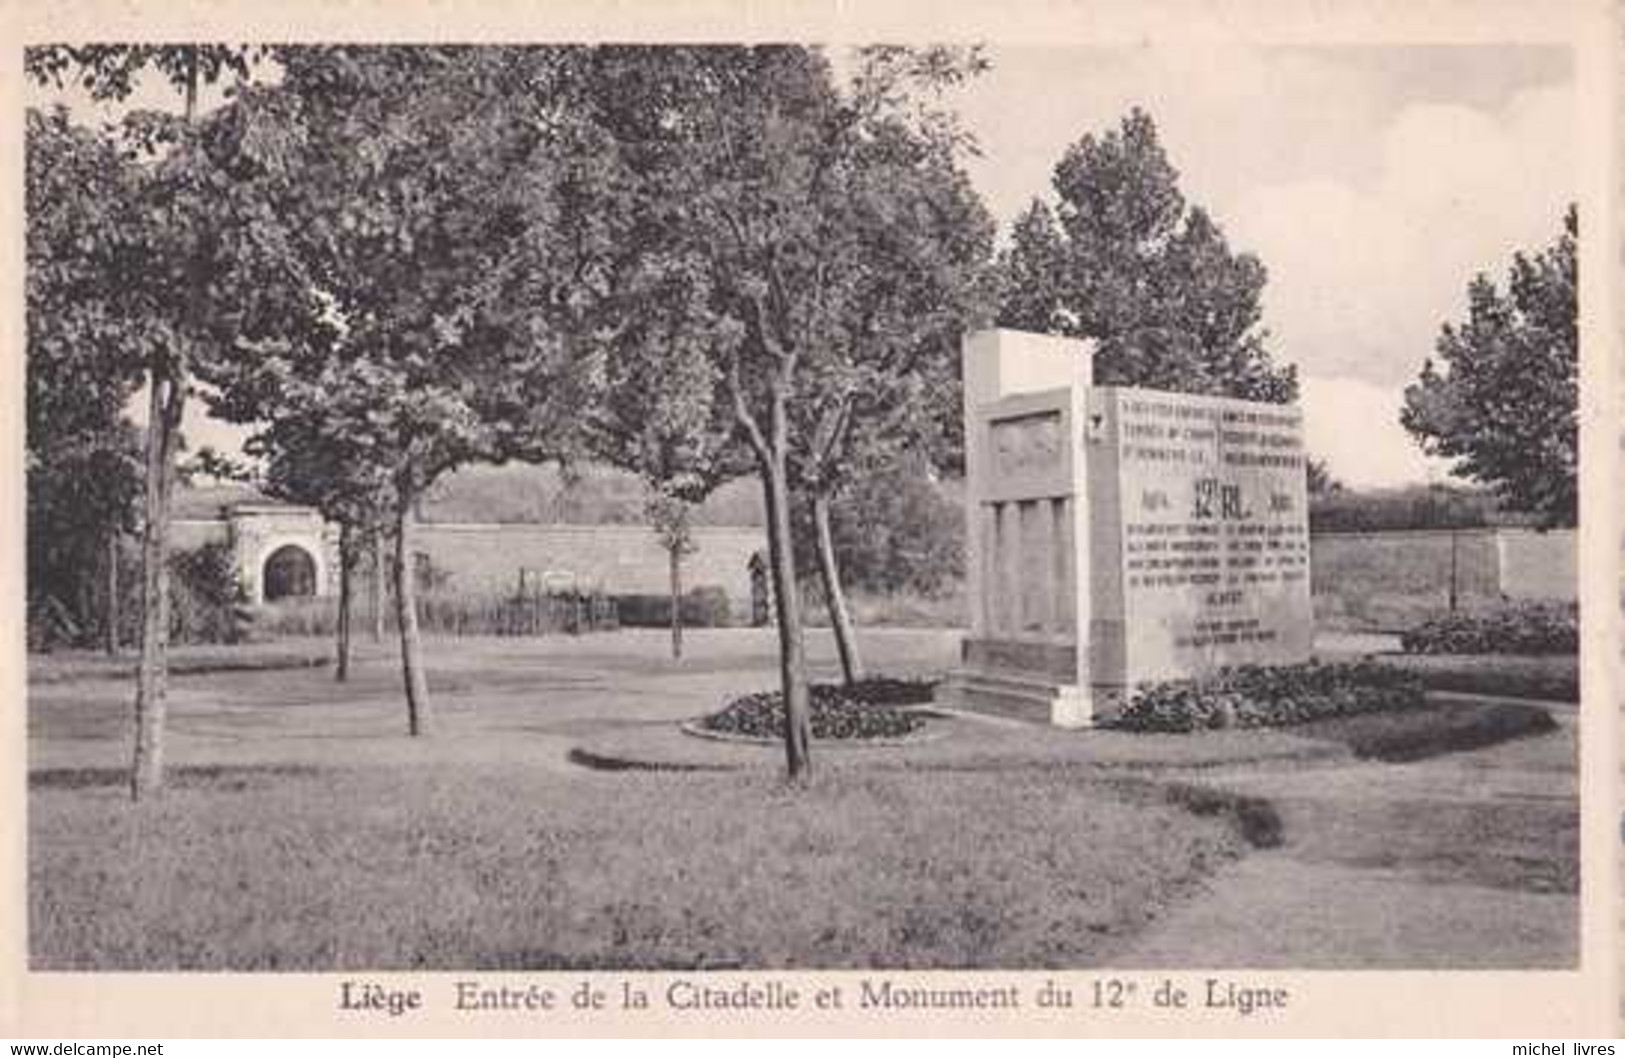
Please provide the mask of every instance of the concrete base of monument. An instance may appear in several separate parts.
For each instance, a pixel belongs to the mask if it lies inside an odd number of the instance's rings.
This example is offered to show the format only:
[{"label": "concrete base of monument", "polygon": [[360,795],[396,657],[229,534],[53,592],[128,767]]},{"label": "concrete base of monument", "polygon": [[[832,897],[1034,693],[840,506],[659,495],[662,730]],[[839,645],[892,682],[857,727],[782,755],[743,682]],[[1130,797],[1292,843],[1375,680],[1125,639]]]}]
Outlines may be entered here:
[{"label": "concrete base of monument", "polygon": [[934,703],[949,708],[1069,728],[1094,727],[1120,716],[1125,698],[1121,687],[1082,684],[1079,680],[1076,644],[1061,637],[1043,639],[971,638],[961,642],[961,664],[937,687]]},{"label": "concrete base of monument", "polygon": [[1120,715],[1123,699],[1121,691],[1108,688],[1085,688],[1075,684],[1061,684],[1040,675],[1003,671],[956,669],[936,689],[933,702],[942,707],[1074,729],[1098,726]]}]

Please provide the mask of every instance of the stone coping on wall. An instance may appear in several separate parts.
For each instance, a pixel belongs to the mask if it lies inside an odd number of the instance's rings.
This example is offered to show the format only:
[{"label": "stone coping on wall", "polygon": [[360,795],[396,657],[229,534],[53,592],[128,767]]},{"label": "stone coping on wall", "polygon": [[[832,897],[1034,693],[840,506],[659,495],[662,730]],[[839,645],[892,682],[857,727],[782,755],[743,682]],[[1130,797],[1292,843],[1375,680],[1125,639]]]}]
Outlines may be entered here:
[{"label": "stone coping on wall", "polygon": [[1489,525],[1450,527],[1384,528],[1363,529],[1359,528],[1315,528],[1311,522],[1311,537],[1384,537],[1417,536],[1483,535],[1514,534],[1542,536],[1559,536],[1576,533],[1575,527],[1557,527],[1542,529],[1532,526],[1506,525]]}]

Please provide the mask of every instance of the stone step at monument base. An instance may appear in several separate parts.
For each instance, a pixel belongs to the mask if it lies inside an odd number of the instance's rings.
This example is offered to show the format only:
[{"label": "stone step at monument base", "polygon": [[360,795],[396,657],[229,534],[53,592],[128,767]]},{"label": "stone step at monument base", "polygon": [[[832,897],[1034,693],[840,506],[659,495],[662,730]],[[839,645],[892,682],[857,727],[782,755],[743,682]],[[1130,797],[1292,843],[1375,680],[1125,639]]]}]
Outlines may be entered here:
[{"label": "stone step at monument base", "polygon": [[981,670],[956,669],[951,671],[936,691],[934,702],[944,707],[1005,717],[1040,724],[1074,728],[1090,726],[1091,711],[1086,691],[1074,684],[1061,684],[1027,674]]}]

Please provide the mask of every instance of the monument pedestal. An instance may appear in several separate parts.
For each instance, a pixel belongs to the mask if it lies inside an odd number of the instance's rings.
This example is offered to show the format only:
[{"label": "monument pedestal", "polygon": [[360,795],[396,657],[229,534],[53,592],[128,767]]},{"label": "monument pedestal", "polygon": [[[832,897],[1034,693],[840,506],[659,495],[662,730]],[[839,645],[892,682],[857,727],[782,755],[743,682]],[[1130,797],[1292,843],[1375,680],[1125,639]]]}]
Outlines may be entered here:
[{"label": "monument pedestal", "polygon": [[960,668],[952,671],[936,692],[935,701],[945,707],[1068,728],[1088,727],[1095,721],[1096,713],[1084,690],[1078,684],[1063,684],[1022,673]]},{"label": "monument pedestal", "polygon": [[942,706],[1067,727],[1089,726],[1094,713],[1087,691],[1079,682],[1075,640],[997,640],[968,638],[961,643],[961,666],[952,671],[937,693],[936,700]]},{"label": "monument pedestal", "polygon": [[1197,676],[1228,665],[1297,663],[1308,659],[1311,644],[1306,485],[1299,411],[1294,407],[1092,384],[1091,347],[1086,343],[1009,331],[986,331],[967,336],[963,354],[967,483],[967,580],[971,630],[957,668],[937,692],[942,705],[1074,728],[1110,722],[1140,684]]}]

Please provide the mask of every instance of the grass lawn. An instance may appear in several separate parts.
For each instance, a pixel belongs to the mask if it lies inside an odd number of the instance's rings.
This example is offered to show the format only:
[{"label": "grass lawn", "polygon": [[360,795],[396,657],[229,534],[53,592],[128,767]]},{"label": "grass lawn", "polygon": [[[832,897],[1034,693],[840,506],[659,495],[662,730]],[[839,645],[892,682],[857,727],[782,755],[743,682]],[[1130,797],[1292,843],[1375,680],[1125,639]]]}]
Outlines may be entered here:
[{"label": "grass lawn", "polygon": [[[272,670],[322,667],[331,663],[332,645],[322,640],[300,639],[246,644],[186,644],[171,648],[168,671],[175,676],[218,672]],[[28,662],[28,679],[35,683],[66,682],[100,678],[109,679],[133,678],[139,666],[139,651],[127,648],[115,657],[99,651],[77,649],[30,655]]]},{"label": "grass lawn", "polygon": [[[1228,934],[1192,926],[1179,965],[1209,965],[1226,951],[1244,952],[1277,927],[1239,872],[1314,851],[1313,868],[1376,886],[1357,941],[1334,949],[1338,965],[1357,968],[1412,949],[1414,923],[1388,925],[1386,878],[1399,871],[1455,911],[1430,965],[1484,965],[1479,929],[1493,932],[1506,899],[1553,901],[1550,933],[1494,951],[1495,965],[1547,965],[1573,934],[1574,728],[1397,766],[1359,758],[1360,746],[1416,737],[1420,714],[1278,731],[1213,731],[1199,739],[933,719],[943,736],[907,747],[815,751],[816,782],[804,792],[783,789],[779,752],[680,736],[675,725],[774,681],[771,636],[755,630],[696,631],[682,662],[669,659],[662,630],[571,639],[428,641],[437,733],[430,740],[405,738],[397,663],[388,648],[364,646],[352,682],[339,687],[327,669],[202,672],[173,680],[168,752],[172,789],[137,807],[125,799],[131,685],[102,676],[32,679],[29,691],[29,951],[34,969],[272,970],[776,967],[1076,967],[1109,965],[1191,909],[1226,907]],[[865,648],[876,672],[934,674],[953,663],[958,636],[925,631],[868,632]],[[598,772],[569,763],[582,745],[666,753],[672,748],[733,771]],[[1495,719],[1481,709],[1447,708],[1443,729],[1464,750]],[[1297,942],[1345,914],[1334,896],[1304,893]],[[808,637],[820,679],[836,671],[827,636]]]},{"label": "grass lawn", "polygon": [[1182,806],[1148,784],[1083,778],[1060,768],[1017,774],[866,772],[829,767],[808,791],[788,792],[772,774],[561,776],[530,768],[339,769],[247,768],[181,771],[163,799],[133,807],[102,772],[55,772],[31,791],[29,888],[32,962],[35,969],[683,968],[694,967],[1057,967],[1102,964],[1151,917],[1242,849],[1242,840],[1226,815]]}]

